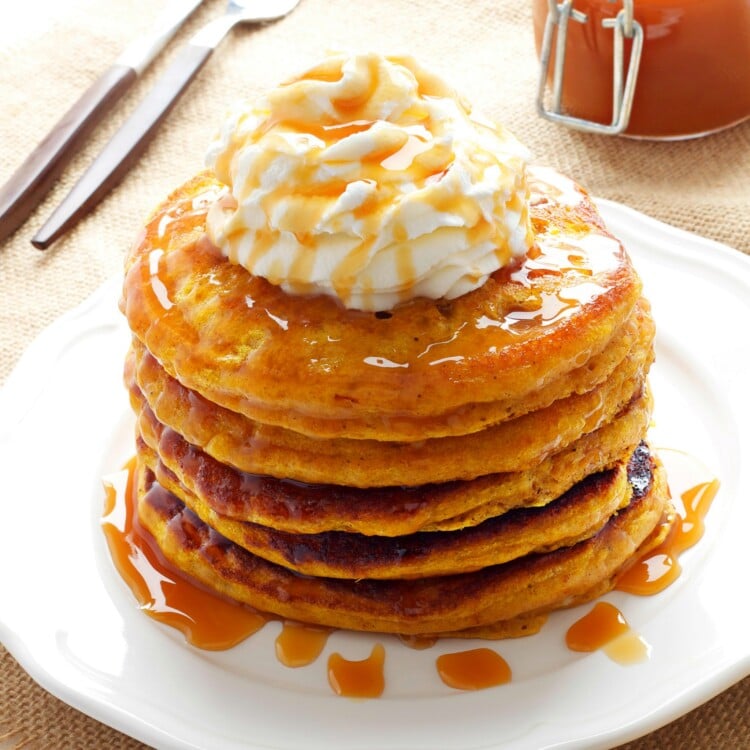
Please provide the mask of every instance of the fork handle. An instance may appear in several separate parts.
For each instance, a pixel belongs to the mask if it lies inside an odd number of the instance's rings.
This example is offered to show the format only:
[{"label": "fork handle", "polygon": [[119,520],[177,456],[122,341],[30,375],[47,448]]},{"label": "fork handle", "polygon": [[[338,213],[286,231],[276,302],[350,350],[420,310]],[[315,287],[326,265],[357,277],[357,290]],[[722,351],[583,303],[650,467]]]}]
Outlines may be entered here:
[{"label": "fork handle", "polygon": [[86,214],[115,186],[121,181],[130,168],[143,152],[162,121],[171,110],[188,85],[210,57],[214,47],[188,43],[182,49],[161,78],[107,144],[32,240],[32,244],[39,249],[45,249]]},{"label": "fork handle", "polygon": [[138,77],[135,69],[127,65],[115,64],[109,68],[86,90],[18,168],[0,190],[0,242],[17,229],[26,219],[46,194],[75,153],[80,145]]}]

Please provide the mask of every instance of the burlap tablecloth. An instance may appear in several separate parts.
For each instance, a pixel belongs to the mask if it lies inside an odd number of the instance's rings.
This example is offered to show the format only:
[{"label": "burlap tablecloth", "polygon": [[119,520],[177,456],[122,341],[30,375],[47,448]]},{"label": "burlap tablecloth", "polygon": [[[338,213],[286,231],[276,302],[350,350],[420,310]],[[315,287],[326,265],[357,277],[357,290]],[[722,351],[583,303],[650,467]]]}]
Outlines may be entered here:
[{"label": "burlap tablecloth", "polygon": [[[207,0],[130,94],[99,129],[28,223],[0,247],[0,383],[6,378],[26,345],[62,312],[80,302],[104,280],[120,272],[124,252],[148,210],[169,191],[201,167],[205,147],[227,104],[236,96],[248,97],[315,62],[327,51],[340,49],[409,52],[442,74],[491,116],[506,123],[533,150],[536,160],[573,175],[596,195],[622,202],[662,220],[750,253],[750,123],[705,139],[676,144],[639,142],[580,135],[543,122],[533,113],[537,66],[534,54],[529,4],[521,0],[473,0],[464,4],[442,0],[304,0],[291,17],[267,27],[238,29],[227,39],[165,123],[147,153],[119,188],[90,216],[45,254],[30,247],[29,239],[119,123],[152,84],[178,47],[199,25],[223,11],[221,0]],[[165,0],[71,0],[53,3],[46,15],[38,6],[3,13],[0,41],[0,178],[1,184],[84,89],[157,14]],[[0,748],[136,748],[142,745],[64,705],[36,685],[0,645]],[[661,730],[628,745],[630,749],[750,748],[750,679],[746,679],[707,704]],[[23,574],[19,571],[0,571],[0,577]]]}]

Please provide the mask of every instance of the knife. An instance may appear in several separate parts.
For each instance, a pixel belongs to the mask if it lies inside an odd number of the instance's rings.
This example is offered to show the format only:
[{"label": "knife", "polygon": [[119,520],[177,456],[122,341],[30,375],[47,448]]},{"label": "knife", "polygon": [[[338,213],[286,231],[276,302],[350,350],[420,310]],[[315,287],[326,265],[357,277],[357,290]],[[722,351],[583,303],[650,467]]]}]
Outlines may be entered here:
[{"label": "knife", "polygon": [[141,36],[128,46],[111,66],[85,91],[21,165],[0,190],[0,243],[21,226],[52,186],[79,147],[116,102],[120,99],[168,42],[184,22],[203,0],[172,0],[157,19],[151,32]]}]

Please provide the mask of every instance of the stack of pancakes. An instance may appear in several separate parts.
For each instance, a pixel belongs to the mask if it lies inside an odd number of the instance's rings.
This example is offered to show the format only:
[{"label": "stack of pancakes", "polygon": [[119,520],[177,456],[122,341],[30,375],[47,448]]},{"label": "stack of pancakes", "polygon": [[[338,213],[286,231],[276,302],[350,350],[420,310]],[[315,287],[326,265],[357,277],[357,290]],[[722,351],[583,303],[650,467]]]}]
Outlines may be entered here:
[{"label": "stack of pancakes", "polygon": [[589,599],[610,589],[618,573],[664,537],[674,516],[661,466],[644,441],[652,407],[646,378],[653,356],[654,328],[639,280],[623,247],[608,233],[586,192],[550,169],[531,171],[531,214],[536,243],[525,258],[496,272],[481,288],[453,300],[416,299],[380,313],[347,310],[329,296],[292,296],[223,257],[205,236],[206,212],[224,190],[210,173],[201,174],[173,193],[152,217],[128,256],[122,306],[134,336],[124,374],[137,420],[138,517],[165,556],[186,574],[234,599],[278,616],[323,625],[390,633],[512,636],[535,631],[550,610]]}]

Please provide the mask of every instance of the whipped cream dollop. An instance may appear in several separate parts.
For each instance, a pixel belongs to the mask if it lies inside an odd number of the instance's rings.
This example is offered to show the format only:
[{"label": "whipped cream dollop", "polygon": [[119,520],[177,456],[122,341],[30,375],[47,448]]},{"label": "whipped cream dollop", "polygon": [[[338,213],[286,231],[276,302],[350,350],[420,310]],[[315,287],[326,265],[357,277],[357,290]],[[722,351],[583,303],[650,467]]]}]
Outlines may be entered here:
[{"label": "whipped cream dollop", "polygon": [[210,240],[231,260],[293,294],[323,293],[337,297],[347,308],[380,311],[415,297],[454,298],[481,286],[491,273],[527,251],[533,241],[527,209],[526,150],[507,130],[480,117],[442,80],[418,66],[412,58],[364,54],[332,56],[316,67],[265,95],[251,106],[233,110],[209,148],[207,164],[230,191],[210,209],[207,223]]}]

